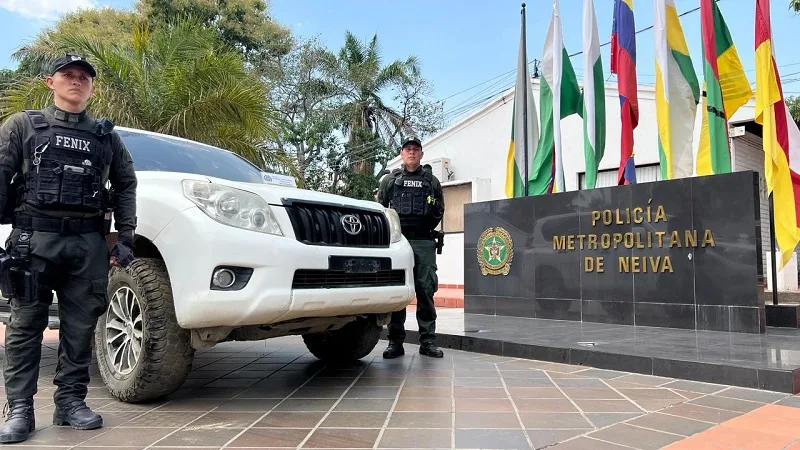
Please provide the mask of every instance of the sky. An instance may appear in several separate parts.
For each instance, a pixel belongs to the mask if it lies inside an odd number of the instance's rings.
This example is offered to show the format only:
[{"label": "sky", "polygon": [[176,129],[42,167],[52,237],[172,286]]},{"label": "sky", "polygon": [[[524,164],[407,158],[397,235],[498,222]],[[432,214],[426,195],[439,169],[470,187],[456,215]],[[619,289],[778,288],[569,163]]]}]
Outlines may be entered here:
[{"label": "sky", "polygon": [[[365,41],[377,34],[385,63],[413,55],[419,57],[424,75],[433,85],[432,99],[443,101],[446,118],[452,119],[487,98],[513,85],[519,43],[521,0],[409,0],[399,1],[377,0],[270,0],[270,14],[302,38],[316,37],[331,50],[337,51],[343,43],[346,29]],[[0,43],[0,65],[12,69],[17,63],[9,57],[13,51],[33,38],[39,30],[50,25],[66,10],[82,7],[105,6],[132,8],[131,0],[0,0],[0,29],[4,30],[4,38]],[[772,0],[771,14],[776,58],[787,95],[800,94],[800,54],[793,47],[800,16],[788,10],[788,0]],[[750,80],[754,83],[754,20],[755,0],[721,0],[718,4],[729,27],[740,57]],[[527,5],[527,48],[529,61],[541,58],[545,36],[553,9],[553,0],[528,0]],[[582,20],[583,0],[560,0],[560,13],[566,50],[571,54],[582,51]],[[640,84],[654,84],[654,35],[651,29],[637,34],[637,71]],[[702,80],[702,61],[699,10],[681,16],[681,23],[698,78]],[[594,0],[601,45],[610,41],[613,15],[613,0]],[[636,30],[642,30],[653,25],[653,0],[634,0]],[[699,0],[674,0],[678,13],[684,13],[699,7]],[[601,48],[604,72],[611,83],[616,79],[609,77],[609,44]],[[580,55],[570,58],[580,81],[584,72]]]}]

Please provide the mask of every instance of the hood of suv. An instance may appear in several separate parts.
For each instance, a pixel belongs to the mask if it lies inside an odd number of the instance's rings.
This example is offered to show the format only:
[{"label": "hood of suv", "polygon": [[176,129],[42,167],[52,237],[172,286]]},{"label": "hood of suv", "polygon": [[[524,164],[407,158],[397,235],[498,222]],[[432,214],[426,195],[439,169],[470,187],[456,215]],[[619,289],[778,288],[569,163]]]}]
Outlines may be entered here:
[{"label": "hood of suv", "polygon": [[212,177],[208,177],[209,181],[255,193],[263,198],[272,206],[284,206],[286,201],[298,201],[327,204],[332,205],[368,209],[381,212],[386,208],[376,202],[355,199],[339,195],[313,191],[299,188],[269,184],[236,182]]}]

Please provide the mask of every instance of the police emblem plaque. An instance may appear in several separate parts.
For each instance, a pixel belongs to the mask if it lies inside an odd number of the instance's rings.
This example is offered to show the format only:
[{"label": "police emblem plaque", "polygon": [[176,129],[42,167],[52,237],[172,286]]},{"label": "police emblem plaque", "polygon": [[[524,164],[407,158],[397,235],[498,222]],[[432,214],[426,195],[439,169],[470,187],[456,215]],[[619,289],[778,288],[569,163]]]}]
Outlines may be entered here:
[{"label": "police emblem plaque", "polygon": [[476,249],[478,261],[483,275],[508,275],[513,257],[513,242],[509,233],[502,227],[489,228],[484,231],[479,238]]}]

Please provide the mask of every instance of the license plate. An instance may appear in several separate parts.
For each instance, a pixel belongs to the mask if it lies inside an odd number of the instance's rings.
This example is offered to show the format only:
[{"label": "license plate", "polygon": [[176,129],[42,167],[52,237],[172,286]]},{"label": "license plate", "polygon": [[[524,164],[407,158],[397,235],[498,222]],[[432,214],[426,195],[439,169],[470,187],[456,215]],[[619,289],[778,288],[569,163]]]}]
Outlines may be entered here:
[{"label": "license plate", "polygon": [[391,270],[391,259],[387,258],[356,257],[338,256],[329,256],[329,269],[343,271],[346,273],[375,273],[382,270]]}]

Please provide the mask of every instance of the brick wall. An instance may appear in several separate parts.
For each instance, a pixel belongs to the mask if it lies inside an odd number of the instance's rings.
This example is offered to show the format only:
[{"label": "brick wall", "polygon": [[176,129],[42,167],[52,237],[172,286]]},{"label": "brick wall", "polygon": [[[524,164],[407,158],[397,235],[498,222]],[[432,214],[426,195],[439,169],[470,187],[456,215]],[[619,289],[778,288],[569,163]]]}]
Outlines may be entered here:
[{"label": "brick wall", "polygon": [[[437,308],[464,308],[464,285],[439,284],[438,290],[434,295],[434,303]],[[416,306],[416,297],[411,304]]]}]

